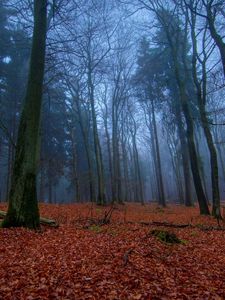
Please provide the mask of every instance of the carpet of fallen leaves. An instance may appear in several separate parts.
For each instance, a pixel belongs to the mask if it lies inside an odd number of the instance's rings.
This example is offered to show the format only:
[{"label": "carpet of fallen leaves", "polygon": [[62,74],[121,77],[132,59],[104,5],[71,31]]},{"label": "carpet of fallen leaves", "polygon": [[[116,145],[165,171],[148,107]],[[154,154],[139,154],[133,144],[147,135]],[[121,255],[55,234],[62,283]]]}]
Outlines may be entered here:
[{"label": "carpet of fallen leaves", "polygon": [[[137,223],[141,221],[163,221],[181,224],[188,223],[194,224],[217,225],[215,220],[210,217],[200,217],[197,208],[187,208],[180,206],[172,205],[165,209],[160,208],[155,205],[128,204],[124,206],[117,207],[113,213],[111,223],[103,226],[92,226],[88,228],[84,226],[87,217],[101,217],[106,209],[88,204],[60,205],[40,205],[42,216],[55,219],[61,224],[58,228],[42,227],[41,233],[23,229],[0,229],[0,299],[8,300],[83,299],[155,299],[204,299],[225,299],[225,231],[204,231],[198,228],[164,228],[176,234],[184,243],[171,246],[161,242],[149,232],[156,226],[145,226]],[[6,209],[6,205],[1,204],[0,209]]]}]

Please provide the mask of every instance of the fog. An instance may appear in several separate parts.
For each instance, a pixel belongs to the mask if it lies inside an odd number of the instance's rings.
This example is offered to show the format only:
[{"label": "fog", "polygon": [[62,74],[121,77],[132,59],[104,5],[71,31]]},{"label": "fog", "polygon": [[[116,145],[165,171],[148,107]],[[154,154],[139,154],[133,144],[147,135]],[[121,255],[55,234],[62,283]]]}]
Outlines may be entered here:
[{"label": "fog", "polygon": [[[224,33],[225,25],[223,1],[141,0],[130,1],[102,0],[56,0],[48,4],[48,24],[42,109],[41,114],[40,139],[40,154],[38,158],[37,191],[39,201],[49,203],[68,203],[92,201],[101,204],[116,202],[121,203],[129,201],[144,203],[153,201],[163,205],[170,203],[192,205],[204,198],[210,202],[225,199],[225,101],[225,46]],[[0,3],[0,201],[8,201],[16,149],[18,128],[26,90],[30,57],[33,23],[33,7],[29,1],[2,1]]]}]

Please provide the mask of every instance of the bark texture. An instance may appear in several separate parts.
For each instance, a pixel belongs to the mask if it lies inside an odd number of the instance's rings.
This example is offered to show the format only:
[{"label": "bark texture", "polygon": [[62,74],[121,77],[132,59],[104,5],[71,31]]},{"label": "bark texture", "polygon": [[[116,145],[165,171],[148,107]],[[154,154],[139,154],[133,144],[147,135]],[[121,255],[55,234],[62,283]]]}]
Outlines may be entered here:
[{"label": "bark texture", "polygon": [[23,226],[28,228],[37,229],[40,225],[40,221],[37,197],[36,188],[36,182],[37,164],[39,152],[39,135],[40,117],[42,98],[42,90],[44,73],[46,38],[47,1],[48,0],[36,0],[34,3],[34,24],[32,46],[29,72],[28,81],[25,99],[20,121],[17,142],[13,172],[9,197],[9,205],[6,217],[3,222],[2,226],[7,227]]}]

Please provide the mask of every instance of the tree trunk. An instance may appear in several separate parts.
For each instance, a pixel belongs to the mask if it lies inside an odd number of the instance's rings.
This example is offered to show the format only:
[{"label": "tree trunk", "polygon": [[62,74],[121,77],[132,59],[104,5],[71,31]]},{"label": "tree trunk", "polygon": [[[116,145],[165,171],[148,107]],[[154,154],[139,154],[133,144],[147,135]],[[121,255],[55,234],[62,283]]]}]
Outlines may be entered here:
[{"label": "tree trunk", "polygon": [[[167,142],[171,159],[173,170],[175,175],[177,190],[180,204],[184,204],[183,191],[182,176],[181,178],[179,163],[179,159],[176,159],[177,156],[178,158],[178,152],[175,145],[172,140],[172,138],[171,138],[167,140]],[[171,145],[174,144],[174,146]]]},{"label": "tree trunk", "polygon": [[104,176],[104,171],[102,157],[101,148],[98,133],[97,123],[96,116],[94,101],[94,88],[92,80],[91,67],[90,65],[88,68],[88,81],[89,95],[91,106],[92,119],[93,127],[93,131],[94,145],[95,151],[96,165],[97,171],[98,187],[97,204],[102,205],[106,203],[105,189]]},{"label": "tree trunk", "polygon": [[166,206],[164,188],[162,175],[161,160],[159,146],[157,129],[155,116],[155,112],[153,100],[151,100],[152,112],[153,132],[154,130],[155,143],[156,155],[157,167],[159,178],[159,184],[160,192],[159,190],[160,196],[160,206],[161,204],[164,208]]},{"label": "tree trunk", "polygon": [[122,148],[122,157],[123,169],[124,183],[123,187],[124,193],[124,201],[127,202],[129,198],[128,193],[129,195],[129,180],[128,163],[126,147],[126,144],[124,138],[124,133],[122,133],[122,142],[121,140]]},{"label": "tree trunk", "polygon": [[139,199],[139,201],[143,206],[144,202],[143,187],[142,183],[140,167],[138,152],[136,142],[136,138],[137,137],[133,136],[133,146],[134,158],[135,174],[137,186],[138,195],[137,202]]},{"label": "tree trunk", "polygon": [[113,182],[112,165],[112,157],[111,150],[110,137],[108,127],[108,112],[107,103],[105,103],[106,110],[106,114],[104,120],[104,124],[106,137],[107,147],[108,155],[109,169],[110,179],[111,195],[111,199],[113,203]]},{"label": "tree trunk", "polygon": [[83,123],[83,121],[81,112],[80,103],[79,104],[80,99],[78,98],[79,99],[75,99],[76,107],[77,109],[79,122],[81,130],[83,137],[84,145],[86,153],[87,158],[88,170],[89,187],[90,199],[91,202],[95,202],[96,200],[95,182],[93,176],[94,172],[93,171],[93,164],[92,155],[90,147],[89,139],[88,138],[88,134]]},{"label": "tree trunk", "polygon": [[191,177],[189,163],[188,148],[185,136],[185,131],[183,127],[181,113],[180,109],[180,105],[176,105],[175,110],[175,114],[177,123],[178,133],[181,145],[182,165],[184,179],[185,191],[185,206],[190,207],[188,206],[192,206],[191,197]]},{"label": "tree trunk", "polygon": [[153,165],[155,174],[156,192],[156,198],[160,204],[160,189],[159,178],[157,164],[155,144],[154,133],[152,124],[151,115],[151,111],[149,111],[148,114],[149,123],[148,126],[150,135],[151,143],[151,149],[153,161]]},{"label": "tree trunk", "polygon": [[182,103],[182,107],[186,122],[187,126],[187,132],[186,130],[187,135],[188,145],[192,172],[194,183],[195,188],[198,200],[200,211],[201,214],[210,215],[207,203],[207,200],[203,189],[200,175],[198,159],[194,140],[194,127],[193,122],[188,104],[187,96],[186,96],[184,87],[178,76],[178,85],[180,89],[180,95]]},{"label": "tree trunk", "polygon": [[205,195],[207,200],[208,205],[209,204],[208,189],[207,191],[206,177],[205,173],[204,162],[201,156],[199,146],[200,132],[199,134],[199,138],[198,138],[195,133],[195,135],[196,151],[198,159],[199,165],[199,169],[202,182],[204,190]]},{"label": "tree trunk", "polygon": [[77,153],[75,139],[75,133],[73,128],[69,129],[71,130],[70,135],[71,133],[72,150],[72,161],[73,179],[75,187],[76,195],[76,200],[75,202],[79,203],[80,201],[80,186],[78,174],[77,165]]},{"label": "tree trunk", "polygon": [[23,110],[21,116],[19,127],[16,152],[12,178],[11,183],[9,205],[7,214],[3,222],[2,226],[6,227],[19,226],[23,226],[35,229],[40,227],[40,221],[36,189],[36,180],[37,166],[39,151],[39,137],[40,117],[42,98],[42,90],[44,73],[46,38],[47,1],[48,0],[34,0],[34,24],[32,45],[30,65],[27,88],[26,93]]},{"label": "tree trunk", "polygon": [[[120,158],[119,151],[118,132],[118,122],[117,117],[115,120],[114,115],[116,113],[112,112],[113,117],[112,118],[112,133],[113,153],[113,195],[114,199],[113,200],[119,202],[117,203],[122,203],[121,190],[121,179]],[[114,107],[113,110],[114,111]]]}]

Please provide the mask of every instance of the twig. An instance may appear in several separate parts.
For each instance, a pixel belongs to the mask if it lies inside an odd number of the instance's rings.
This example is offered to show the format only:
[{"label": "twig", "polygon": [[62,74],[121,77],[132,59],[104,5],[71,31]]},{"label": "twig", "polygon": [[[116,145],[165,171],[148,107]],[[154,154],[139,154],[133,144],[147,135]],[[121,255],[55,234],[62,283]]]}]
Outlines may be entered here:
[{"label": "twig", "polygon": [[123,257],[124,264],[122,265],[126,266],[128,264],[129,260],[129,255],[135,250],[132,248],[127,251],[126,252]]}]

